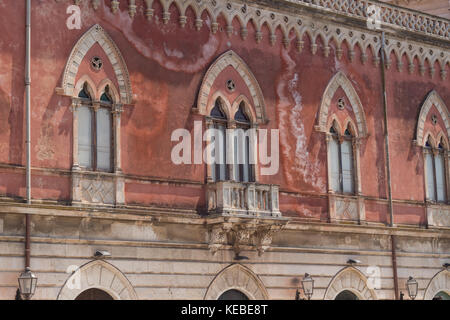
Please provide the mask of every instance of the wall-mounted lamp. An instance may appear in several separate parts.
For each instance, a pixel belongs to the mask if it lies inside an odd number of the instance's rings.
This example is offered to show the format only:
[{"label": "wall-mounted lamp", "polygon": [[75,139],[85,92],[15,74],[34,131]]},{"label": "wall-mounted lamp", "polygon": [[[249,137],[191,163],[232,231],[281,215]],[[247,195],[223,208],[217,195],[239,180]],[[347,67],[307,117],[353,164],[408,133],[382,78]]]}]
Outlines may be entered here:
[{"label": "wall-mounted lamp", "polygon": [[94,254],[94,258],[99,259],[100,259],[111,256],[111,253],[107,251],[97,250]]}]

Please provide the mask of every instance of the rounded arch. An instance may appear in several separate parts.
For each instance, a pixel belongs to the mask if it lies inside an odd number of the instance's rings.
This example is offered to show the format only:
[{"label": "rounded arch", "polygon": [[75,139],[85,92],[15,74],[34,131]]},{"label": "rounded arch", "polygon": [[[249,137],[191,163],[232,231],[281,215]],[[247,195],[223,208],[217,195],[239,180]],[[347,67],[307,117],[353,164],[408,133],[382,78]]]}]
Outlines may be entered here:
[{"label": "rounded arch", "polygon": [[427,287],[424,294],[424,300],[432,300],[436,295],[438,293],[442,291],[450,295],[450,271],[446,269],[437,273],[430,281],[430,282]]},{"label": "rounded arch", "polygon": [[370,288],[368,284],[368,280],[361,271],[353,267],[346,267],[336,274],[330,282],[329,286],[327,288],[324,296],[324,300],[334,300],[339,293],[345,290],[351,291],[353,293],[361,300],[376,300],[377,298],[374,290]]},{"label": "rounded arch", "polygon": [[249,269],[240,264],[232,264],[221,271],[212,281],[208,288],[204,298],[206,300],[216,300],[225,292],[231,289],[234,289],[239,291],[246,295],[251,300],[264,300],[268,299],[268,294],[262,281]]},{"label": "rounded arch", "polygon": [[96,260],[87,263],[75,270],[70,277],[66,280],[57,297],[57,300],[73,300],[85,291],[92,288],[96,288],[104,291],[116,300],[136,300],[138,297],[130,282],[121,271],[111,264],[101,260]]},{"label": "rounded arch", "polygon": [[130,104],[132,100],[132,94],[128,71],[123,57],[118,48],[112,39],[100,25],[96,24],[87,31],[78,41],[73,48],[65,67],[62,82],[62,89],[64,94],[70,96],[74,96],[75,81],[79,66],[89,49],[96,43],[100,45],[108,57],[114,70],[119,85],[120,99],[121,103]]},{"label": "rounded arch", "polygon": [[208,99],[210,95],[211,87],[215,80],[222,70],[229,66],[233,67],[243,79],[249,90],[253,101],[254,112],[256,115],[256,119],[258,123],[262,123],[266,122],[265,107],[263,95],[258,83],[252,72],[246,64],[234,51],[231,50],[221,55],[211,66],[206,73],[205,77],[204,77],[199,91],[197,103],[198,112],[203,115],[208,115],[207,111],[208,109]]},{"label": "rounded arch", "polygon": [[338,88],[342,88],[350,102],[352,106],[356,121],[356,126],[358,130],[358,137],[365,137],[368,135],[365,116],[362,104],[351,82],[343,73],[339,71],[330,81],[327,86],[322,99],[319,111],[318,120],[318,130],[322,132],[327,132],[327,123],[330,105],[333,98]]},{"label": "rounded arch", "polygon": [[429,112],[433,105],[436,107],[444,123],[445,127],[447,131],[447,141],[450,137],[450,121],[447,107],[437,92],[433,90],[428,95],[426,99],[421,108],[417,125],[416,134],[416,143],[420,146],[424,146],[426,142],[424,134],[425,123]]}]

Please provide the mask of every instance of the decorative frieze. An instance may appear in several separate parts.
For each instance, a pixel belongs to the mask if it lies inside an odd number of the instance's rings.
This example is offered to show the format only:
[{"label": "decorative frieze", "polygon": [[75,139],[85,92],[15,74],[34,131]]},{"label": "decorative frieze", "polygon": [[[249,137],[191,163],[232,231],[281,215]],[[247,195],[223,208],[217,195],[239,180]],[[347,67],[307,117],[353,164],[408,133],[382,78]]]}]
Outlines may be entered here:
[{"label": "decorative frieze", "polygon": [[329,194],[329,206],[330,222],[351,221],[357,223],[364,223],[366,219],[365,218],[365,206],[364,199],[360,197],[354,196],[345,196],[334,194]]},{"label": "decorative frieze", "polygon": [[281,213],[279,210],[279,193],[278,186],[274,185],[266,185],[254,183],[244,183],[229,181],[219,181],[221,182],[209,183],[207,187],[207,201],[208,213],[212,214],[231,215],[241,215],[255,217],[281,217]]},{"label": "decorative frieze", "polygon": [[429,226],[438,227],[446,227],[450,228],[450,206],[444,205],[428,205],[427,208],[427,218],[428,224]]},{"label": "decorative frieze", "polygon": [[230,246],[237,256],[242,250],[256,250],[260,256],[271,246],[274,234],[280,231],[287,223],[289,219],[283,218],[272,219],[268,218],[264,219],[248,218],[225,218],[218,221],[211,219],[209,226],[209,249],[213,255],[219,250]]},{"label": "decorative frieze", "polygon": [[[394,53],[399,62],[405,54],[409,64],[409,71],[414,70],[414,59],[417,58],[421,76],[432,76],[434,72],[425,72],[427,62],[429,70],[438,62],[442,79],[446,76],[446,66],[450,61],[450,56],[445,45],[428,45],[421,41],[417,41],[401,38],[395,35],[395,30],[411,32],[423,37],[446,41],[450,40],[450,24],[446,19],[428,15],[378,2],[359,0],[349,2],[345,0],[293,0],[275,1],[287,4],[292,10],[280,11],[279,6],[276,11],[269,6],[262,8],[250,3],[246,5],[236,1],[174,0],[159,0],[163,8],[162,19],[165,25],[170,19],[169,7],[174,1],[179,12],[179,23],[183,28],[187,22],[186,12],[189,7],[195,12],[195,26],[198,31],[203,26],[202,13],[206,11],[211,21],[210,26],[212,34],[217,32],[219,27],[217,20],[219,16],[224,17],[227,23],[225,30],[229,36],[233,31],[232,21],[236,18],[240,25],[242,39],[247,40],[247,25],[251,20],[256,30],[255,41],[260,44],[263,36],[262,28],[265,23],[269,29],[269,40],[271,44],[276,44],[275,30],[280,29],[284,35],[280,42],[287,48],[292,40],[291,32],[295,34],[297,48],[300,52],[303,47],[303,38],[307,35],[311,42],[311,53],[316,54],[318,50],[317,40],[319,36],[323,44],[324,55],[328,57],[331,45],[336,47],[335,51],[338,58],[342,57],[342,45],[345,41],[349,49],[349,58],[352,63],[354,59],[356,46],[360,47],[362,64],[367,60],[366,52],[369,47],[374,56],[373,64],[379,65],[380,32],[371,28],[347,27],[325,16],[318,17],[307,11],[302,11],[301,15],[296,12],[299,7],[307,7],[311,10],[330,12],[354,19],[355,24],[361,26],[360,20],[367,21],[374,18],[386,32],[386,44],[385,48],[387,57]],[[145,6],[144,14],[150,21],[154,14],[153,4],[154,0],[145,0],[145,4],[136,3],[135,0],[129,0],[128,5],[129,14],[132,19],[137,12],[137,7],[141,5]],[[374,5],[380,14],[376,17],[370,16],[368,8]],[[111,11],[116,13],[119,1],[115,0],[110,2]]]},{"label": "decorative frieze", "polygon": [[111,174],[96,172],[90,172],[74,169],[72,172],[72,205],[123,205],[125,201],[124,196],[124,178],[119,174]]}]

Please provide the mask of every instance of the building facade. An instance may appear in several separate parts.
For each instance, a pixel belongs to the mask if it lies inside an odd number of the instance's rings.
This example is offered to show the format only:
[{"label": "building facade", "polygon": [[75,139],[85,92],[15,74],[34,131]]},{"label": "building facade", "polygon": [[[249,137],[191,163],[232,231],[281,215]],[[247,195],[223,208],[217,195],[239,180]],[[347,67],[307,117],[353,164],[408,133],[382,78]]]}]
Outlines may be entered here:
[{"label": "building facade", "polygon": [[[61,0],[31,1],[30,82],[26,78],[26,1],[1,2],[0,59],[0,299],[15,299],[18,277],[28,263],[25,242],[29,239],[29,265],[39,281],[33,299],[217,299],[232,298],[261,299],[294,299],[306,272],[314,279],[313,299],[395,299],[407,291],[404,284],[410,276],[418,281],[418,299],[448,298],[450,293],[450,148],[450,81],[450,20],[374,1],[232,0]],[[27,204],[26,87],[30,88],[31,199]],[[242,162],[217,161],[241,158]]]}]

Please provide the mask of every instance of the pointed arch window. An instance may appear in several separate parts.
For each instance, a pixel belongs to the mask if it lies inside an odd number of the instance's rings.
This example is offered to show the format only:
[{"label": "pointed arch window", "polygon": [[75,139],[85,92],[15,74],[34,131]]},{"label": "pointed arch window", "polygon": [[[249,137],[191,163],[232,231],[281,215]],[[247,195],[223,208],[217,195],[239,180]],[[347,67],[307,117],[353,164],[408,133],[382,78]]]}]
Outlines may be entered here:
[{"label": "pointed arch window", "polygon": [[426,191],[427,199],[431,201],[443,203],[447,203],[447,191],[446,184],[447,180],[445,167],[446,169],[445,155],[446,151],[445,144],[442,138],[439,143],[435,146],[429,136],[424,148],[426,179]]},{"label": "pointed arch window", "polygon": [[215,181],[224,181],[229,179],[227,164],[226,165],[227,154],[226,150],[227,142],[226,130],[227,126],[227,117],[223,110],[222,101],[217,97],[214,107],[211,111],[210,115],[213,121],[212,124],[212,128],[216,129],[211,141],[211,143],[214,143],[214,150],[211,156],[213,157],[212,180]]},{"label": "pointed arch window", "polygon": [[234,135],[234,171],[234,180],[240,182],[255,182],[254,173],[254,165],[252,160],[251,162],[251,157],[253,150],[253,142],[250,135],[251,123],[245,111],[245,103],[242,101],[239,106],[238,110],[235,114],[234,119],[236,122],[236,130]]},{"label": "pointed arch window", "polygon": [[355,176],[354,172],[353,147],[353,136],[349,127],[348,126],[343,135],[340,135],[335,122],[334,121],[329,132],[331,136],[329,145],[330,161],[330,168],[331,172],[330,176],[331,180],[331,189],[336,193],[342,193],[353,194],[355,191],[354,182]]},{"label": "pointed arch window", "polygon": [[107,85],[104,92],[101,97],[100,103],[94,103],[88,90],[87,83],[85,83],[79,93],[80,105],[77,110],[78,114],[78,162],[79,166],[92,171],[104,171],[111,172],[113,160],[111,148],[112,142],[112,119],[111,115],[112,101],[109,91],[109,87]]}]

